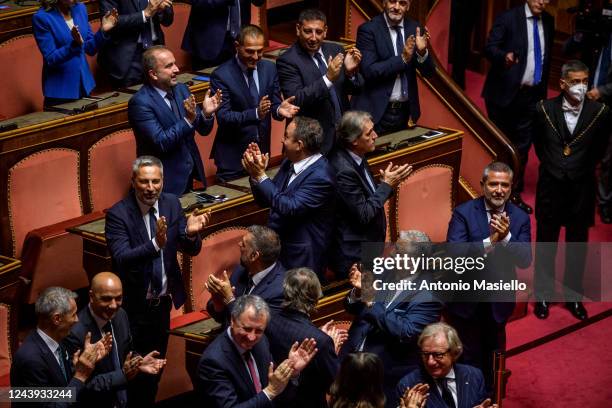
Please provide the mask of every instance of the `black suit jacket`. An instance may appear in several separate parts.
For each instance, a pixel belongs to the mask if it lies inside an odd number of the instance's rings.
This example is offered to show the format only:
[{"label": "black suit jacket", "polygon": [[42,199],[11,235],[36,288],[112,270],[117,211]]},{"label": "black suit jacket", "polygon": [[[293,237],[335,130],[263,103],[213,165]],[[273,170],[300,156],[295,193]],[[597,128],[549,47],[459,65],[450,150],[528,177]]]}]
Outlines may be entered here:
[{"label": "black suit jacket", "polygon": [[[279,261],[274,267],[252,290],[250,294],[259,296],[267,302],[273,312],[279,311],[284,298],[283,287],[283,282],[286,269]],[[249,278],[248,272],[243,266],[239,265],[233,272],[230,278],[231,286],[235,288],[234,292],[236,297],[245,296]],[[207,303],[207,312],[216,320],[226,325],[230,323],[230,315],[235,302],[230,302],[222,312],[215,312],[212,300]]]},{"label": "black suit jacket", "polygon": [[361,260],[361,243],[366,242],[384,242],[386,234],[386,218],[384,208],[385,201],[393,194],[393,190],[387,183],[377,183],[370,171],[366,161],[366,168],[377,190],[372,191],[361,170],[345,148],[336,148],[328,157],[329,162],[336,172],[336,194],[338,206],[333,246],[330,257],[336,273],[346,274],[350,265]]},{"label": "black suit jacket", "polygon": [[[12,363],[10,371],[10,376],[11,386],[16,387],[74,387],[78,398],[85,384],[73,377],[72,376],[71,356],[65,355],[64,362],[65,371],[69,377],[67,381],[54,355],[35,329],[33,332],[29,334],[15,354]],[[72,405],[72,403],[21,403],[17,405],[20,407],[67,407]]]},{"label": "black suit jacket", "polygon": [[280,313],[273,316],[265,331],[270,343],[270,348],[276,365],[280,364],[287,356],[291,347],[296,341],[300,343],[307,338],[315,338],[318,352],[310,363],[300,374],[295,398],[287,404],[274,404],[278,406],[312,408],[318,407],[327,408],[325,396],[336,375],[339,365],[339,360],[335,350],[333,340],[329,336],[313,325],[308,316],[295,310],[283,309]]},{"label": "black suit jacket", "polygon": [[[145,30],[145,25],[150,24],[150,21],[143,22],[143,16],[142,12],[148,2],[140,0],[100,0],[100,13],[103,15],[114,8],[118,11],[119,17],[117,24],[109,33],[110,39],[102,48],[98,55],[98,63],[107,74],[114,78],[119,80],[123,78],[128,70],[138,47],[138,39]],[[174,16],[172,7],[168,7],[152,17],[155,33],[157,37],[156,44],[164,44],[164,34],[160,26],[171,26]]]},{"label": "black suit jacket", "polygon": [[[126,389],[127,381],[122,369],[116,370],[113,366],[112,355],[110,354],[98,362],[83,391],[79,397],[79,401],[87,406],[100,407],[113,407],[116,403],[116,390]],[[78,313],[79,321],[72,328],[70,334],[64,339],[63,344],[71,355],[79,349],[83,349],[84,340],[87,332],[91,333],[91,342],[95,343],[101,339],[102,335],[93,316],[89,307],[85,307]],[[118,353],[119,361],[122,367],[128,353],[132,350],[131,337],[128,317],[126,312],[121,307],[112,321],[113,329],[117,350],[111,348],[111,353]]]},{"label": "black suit jacket", "polygon": [[[528,47],[527,23],[524,3],[503,13],[496,18],[488,38],[485,50],[485,54],[492,65],[487,75],[482,95],[488,103],[504,107],[510,104],[517,94],[521,86],[521,82],[526,66]],[[544,57],[542,71],[542,79],[538,89],[540,97],[545,99],[547,88],[554,36],[554,18],[549,14],[545,12],[541,15],[544,33]],[[518,59],[518,63],[513,65],[509,68],[505,68],[505,57],[508,52],[513,52]]]},{"label": "black suit jacket", "polygon": [[[299,115],[315,118],[320,122],[324,132],[324,138],[321,150],[324,154],[330,151],[334,143],[335,127],[335,110],[329,91],[321,73],[309,53],[296,42],[282,55],[278,58],[276,62],[282,93],[285,98],[296,96],[294,104],[300,107]],[[332,84],[340,101],[341,114],[350,109],[348,96],[358,93],[363,82],[359,73],[351,80],[345,76],[344,69],[342,69],[339,78]],[[326,63],[329,57],[333,57],[340,53],[344,53],[344,49],[339,45],[331,43],[323,43],[321,47]]]},{"label": "black suit jacket", "polygon": [[[411,118],[415,123],[420,116],[420,108],[416,75],[416,69],[426,78],[434,74],[435,68],[431,54],[422,62],[418,61],[416,52],[407,64],[403,62],[401,56],[395,56],[395,46],[392,41],[385,18],[380,14],[358,27],[356,47],[362,52],[363,57],[360,65],[360,69],[365,80],[364,90],[361,94],[352,99],[351,103],[354,109],[366,111],[372,114],[374,123],[378,123],[383,116],[390,98],[397,75],[402,72],[406,73],[408,84],[408,94]],[[406,17],[403,22],[405,38],[411,35],[415,35],[418,22]]]},{"label": "black suit jacket", "polygon": [[[202,406],[209,408],[224,408],[228,407],[255,408],[272,407],[274,406],[263,391],[256,393],[255,388],[243,359],[226,331],[216,338],[206,349],[200,359],[197,369],[197,380],[195,387],[203,402]],[[268,368],[272,360],[267,339],[264,334],[259,342],[255,345],[251,351],[256,363],[262,390],[268,385]]]},{"label": "black suit jacket", "polygon": [[[148,235],[135,195],[132,191],[127,197],[113,206],[106,214],[106,241],[112,257],[114,270],[118,273],[122,281],[124,290],[124,306],[129,314],[143,312],[146,306],[146,294],[151,281],[153,268],[153,260],[160,255]],[[177,309],[185,302],[186,296],[177,258],[178,249],[191,256],[197,255],[201,248],[201,240],[199,236],[192,240],[188,238],[185,231],[186,225],[186,220],[177,197],[171,194],[161,193],[159,200],[159,216],[166,216],[167,226],[167,242],[163,249],[164,259],[164,268],[168,281],[168,293],[172,295],[174,304]]]}]

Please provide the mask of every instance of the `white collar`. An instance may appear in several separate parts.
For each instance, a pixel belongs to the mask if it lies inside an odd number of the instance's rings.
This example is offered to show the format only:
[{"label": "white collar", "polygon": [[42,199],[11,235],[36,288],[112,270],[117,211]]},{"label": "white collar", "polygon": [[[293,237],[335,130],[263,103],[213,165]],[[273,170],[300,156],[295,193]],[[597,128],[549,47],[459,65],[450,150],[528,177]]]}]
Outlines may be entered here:
[{"label": "white collar", "polygon": [[59,347],[59,343],[52,338],[39,328],[36,328],[37,332],[54,355],[56,355],[56,352]]},{"label": "white collar", "polygon": [[322,157],[322,153],[316,153],[312,155],[305,158],[294,163],[293,164],[294,173],[297,177],[301,172],[305,170],[311,165],[317,161],[318,159]]},{"label": "white collar", "polygon": [[[393,30],[394,30],[396,26],[395,26],[391,25],[387,17],[386,13],[383,12],[383,16],[387,25],[388,29]],[[402,22],[397,25],[397,27],[401,27],[399,28],[403,29],[403,23],[405,18],[405,16],[403,20],[402,18]]]},{"label": "white collar", "polygon": [[346,149],[351,157],[356,162],[358,166],[360,166],[363,160],[363,158],[355,153],[351,150],[350,149]]},{"label": "white collar", "polygon": [[257,286],[269,273],[276,265],[276,262],[272,264],[272,265],[265,269],[254,274],[251,278],[253,282],[254,286]]},{"label": "white collar", "polygon": [[155,208],[155,212],[159,215],[159,199],[155,202],[153,206],[148,206],[140,201],[136,196],[136,201],[143,217],[149,212],[150,208]]}]

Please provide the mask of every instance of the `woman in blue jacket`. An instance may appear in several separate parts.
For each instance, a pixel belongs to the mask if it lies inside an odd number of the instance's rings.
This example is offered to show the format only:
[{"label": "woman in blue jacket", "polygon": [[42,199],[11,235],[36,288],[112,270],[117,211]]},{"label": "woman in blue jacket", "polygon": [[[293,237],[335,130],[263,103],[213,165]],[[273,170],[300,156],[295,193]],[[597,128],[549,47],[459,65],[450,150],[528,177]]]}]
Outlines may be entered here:
[{"label": "woman in blue jacket", "polygon": [[116,10],[112,10],[102,17],[100,30],[94,34],[88,22],[88,17],[86,7],[75,0],[42,0],[42,7],[34,14],[32,22],[34,35],[44,60],[42,76],[43,92],[45,97],[44,106],[51,106],[75,100],[88,95],[95,86],[95,82],[89,68],[85,54],[94,55],[107,38],[105,34],[116,25],[118,16]]}]

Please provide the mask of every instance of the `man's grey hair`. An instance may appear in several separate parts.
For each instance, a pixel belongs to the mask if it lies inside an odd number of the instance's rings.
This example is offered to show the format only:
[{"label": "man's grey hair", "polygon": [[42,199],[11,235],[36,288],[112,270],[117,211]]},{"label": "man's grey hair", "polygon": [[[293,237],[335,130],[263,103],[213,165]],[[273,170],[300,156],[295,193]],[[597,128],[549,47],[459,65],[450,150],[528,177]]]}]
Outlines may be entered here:
[{"label": "man's grey hair", "polygon": [[584,72],[589,73],[589,67],[581,61],[577,60],[570,60],[562,65],[561,72],[561,78],[568,78],[570,72]]},{"label": "man's grey hair", "polygon": [[352,143],[362,135],[363,131],[363,124],[365,120],[372,120],[372,117],[370,113],[362,111],[347,111],[341,118],[336,131],[336,138],[338,142],[346,148],[350,148]]},{"label": "man's grey hair", "polygon": [[264,315],[268,323],[270,316],[270,312],[269,307],[265,301],[260,297],[256,295],[252,295],[248,294],[240,297],[236,300],[233,308],[231,312],[231,316],[232,320],[238,320],[243,313],[249,308],[254,308],[256,318],[257,317]]},{"label": "man's grey hair", "polygon": [[429,236],[425,232],[418,230],[405,230],[399,232],[399,238],[395,245],[395,252],[399,254],[405,254],[411,257],[418,257],[422,255],[429,256],[432,252],[432,242]]},{"label": "man's grey hair", "polygon": [[35,312],[39,320],[49,320],[54,314],[58,313],[61,315],[67,314],[71,308],[71,304],[70,299],[77,299],[77,293],[62,287],[47,287],[40,295],[36,301],[35,306]]},{"label": "man's grey hair", "polygon": [[447,341],[449,348],[449,352],[455,361],[463,352],[463,345],[456,330],[451,326],[442,322],[438,322],[429,325],[424,328],[417,341],[418,348],[422,349],[422,345],[425,340],[440,335],[444,335]]},{"label": "man's grey hair", "polygon": [[295,128],[293,136],[296,141],[302,141],[305,149],[309,154],[314,154],[319,152],[323,141],[323,130],[318,120],[303,116],[296,116],[291,123],[295,123]]},{"label": "man's grey hair", "polygon": [[323,295],[320,283],[316,274],[309,268],[302,267],[293,269],[286,272],[283,285],[284,293],[284,298],[283,307],[299,311],[309,315],[314,311],[319,300]]},{"label": "man's grey hair", "polygon": [[139,169],[143,167],[154,166],[159,168],[162,176],[163,176],[163,165],[161,161],[157,158],[153,156],[143,155],[145,156],[141,156],[134,160],[132,167],[132,175],[136,175],[138,173]]},{"label": "man's grey hair", "polygon": [[513,178],[513,171],[511,167],[505,163],[497,161],[493,161],[484,168],[483,172],[482,181],[486,181],[490,172],[498,172],[505,173],[509,174],[511,179]]},{"label": "man's grey hair", "polygon": [[260,255],[262,263],[266,266],[269,266],[276,262],[281,252],[281,243],[278,235],[275,231],[268,227],[259,225],[252,225],[247,228],[247,230],[252,236],[252,243],[254,248]]}]

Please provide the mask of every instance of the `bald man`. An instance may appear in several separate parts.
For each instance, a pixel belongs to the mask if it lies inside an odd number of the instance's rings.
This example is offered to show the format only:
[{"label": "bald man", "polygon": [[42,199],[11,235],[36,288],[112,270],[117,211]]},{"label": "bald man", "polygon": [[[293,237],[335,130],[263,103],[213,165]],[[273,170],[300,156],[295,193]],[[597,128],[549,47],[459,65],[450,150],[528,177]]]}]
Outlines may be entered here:
[{"label": "bald man", "polygon": [[91,332],[92,341],[96,341],[105,333],[111,333],[113,340],[113,346],[111,352],[97,364],[89,382],[78,399],[88,406],[97,407],[124,407],[128,405],[127,383],[141,373],[152,375],[157,375],[165,364],[166,360],[156,358],[160,353],[154,351],[143,357],[132,352],[132,344],[129,323],[127,313],[121,308],[123,295],[122,285],[118,276],[110,272],[101,272],[92,279],[89,295],[90,301],[87,307],[83,308],[78,315],[79,320],[73,327],[69,335],[64,341],[65,347],[70,351],[82,348],[86,332]]}]

